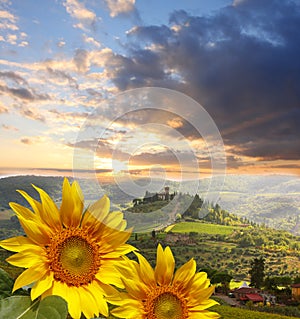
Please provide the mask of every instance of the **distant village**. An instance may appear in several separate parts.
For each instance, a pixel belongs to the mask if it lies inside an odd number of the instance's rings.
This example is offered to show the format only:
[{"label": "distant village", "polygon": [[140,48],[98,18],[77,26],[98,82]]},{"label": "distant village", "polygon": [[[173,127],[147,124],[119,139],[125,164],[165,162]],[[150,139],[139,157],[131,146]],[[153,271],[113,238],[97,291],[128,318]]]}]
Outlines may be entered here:
[{"label": "distant village", "polygon": [[174,191],[173,193],[170,193],[170,189],[167,185],[165,188],[164,186],[164,191],[159,193],[152,193],[148,191],[146,191],[145,196],[141,199],[137,198],[133,199],[133,204],[134,206],[146,204],[158,201],[170,201],[178,194]]}]

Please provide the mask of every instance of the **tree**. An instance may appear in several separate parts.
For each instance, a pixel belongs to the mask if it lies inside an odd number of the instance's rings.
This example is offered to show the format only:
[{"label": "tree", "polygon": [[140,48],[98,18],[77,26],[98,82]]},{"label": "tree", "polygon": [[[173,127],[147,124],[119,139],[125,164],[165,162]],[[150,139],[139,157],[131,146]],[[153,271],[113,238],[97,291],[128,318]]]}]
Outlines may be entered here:
[{"label": "tree", "polygon": [[230,281],[231,281],[233,277],[226,272],[218,272],[214,274],[211,279],[211,283],[214,284],[221,283],[222,285],[222,287],[223,293],[228,294],[229,290]]},{"label": "tree", "polygon": [[152,238],[155,239],[156,235],[156,233],[154,229],[153,229],[151,233]]},{"label": "tree", "polygon": [[254,258],[251,262],[251,268],[249,271],[249,273],[251,277],[251,281],[250,286],[252,286],[256,288],[260,288],[263,285],[265,273],[264,274],[265,265],[265,261],[263,257],[262,256],[259,258]]}]

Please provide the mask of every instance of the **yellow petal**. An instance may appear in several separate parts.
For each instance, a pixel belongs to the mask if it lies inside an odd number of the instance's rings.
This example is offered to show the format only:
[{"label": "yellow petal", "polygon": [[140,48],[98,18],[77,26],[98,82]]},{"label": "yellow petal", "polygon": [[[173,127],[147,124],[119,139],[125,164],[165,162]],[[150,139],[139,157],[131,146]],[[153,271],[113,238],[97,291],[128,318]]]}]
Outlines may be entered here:
[{"label": "yellow petal", "polygon": [[112,249],[109,250],[111,250],[125,243],[130,237],[132,232],[132,228],[125,231],[120,231],[114,230],[105,226],[104,227],[104,232],[102,236],[100,235],[101,240],[107,243]]},{"label": "yellow petal", "polygon": [[115,267],[111,264],[106,264],[108,265],[103,264],[105,265],[101,266],[97,274],[96,273],[96,277],[99,281],[109,285],[111,284],[117,286],[115,287],[124,288],[123,282],[122,282],[120,274],[116,271]]},{"label": "yellow petal", "polygon": [[53,272],[48,272],[39,280],[38,280],[32,288],[31,291],[31,299],[33,300],[40,296],[41,295],[46,291],[51,288],[51,287],[53,283]]},{"label": "yellow petal", "polygon": [[196,271],[196,264],[195,260],[192,259],[190,260],[179,268],[176,272],[174,276],[173,283],[173,285],[179,286],[183,288],[186,288],[190,282],[191,278],[192,280],[194,276]]},{"label": "yellow petal", "polygon": [[138,258],[139,263],[140,277],[146,285],[151,286],[157,285],[156,284],[156,282],[154,273],[153,269],[146,259],[141,255],[139,253],[135,253]]},{"label": "yellow petal", "polygon": [[124,257],[124,260],[120,261],[121,262],[116,263],[115,268],[117,268],[118,271],[123,279],[130,278],[138,278],[139,281],[139,264],[135,261],[127,259],[129,258]]},{"label": "yellow petal", "polygon": [[72,218],[72,222],[71,226],[77,227],[80,223],[82,218],[82,213],[84,206],[84,198],[81,189],[79,185],[76,181],[74,181],[71,186],[72,196],[74,204],[74,206]]},{"label": "yellow petal", "polygon": [[200,290],[208,288],[210,284],[210,280],[208,279],[207,278],[207,273],[203,272],[200,272],[196,273],[193,279],[190,283],[188,290],[189,290],[191,294],[197,293]]},{"label": "yellow petal", "polygon": [[203,302],[207,299],[209,299],[212,294],[214,293],[215,289],[215,287],[213,286],[211,286],[207,288],[199,291],[197,295],[194,295],[194,296],[197,301],[195,304],[195,302],[191,302],[191,305],[195,305],[199,304]]},{"label": "yellow petal", "polygon": [[72,215],[74,207],[74,204],[72,196],[71,187],[67,178],[64,178],[62,192],[62,201],[60,209],[60,213],[63,225],[67,227],[71,226],[72,220]]},{"label": "yellow petal", "polygon": [[[88,212],[99,222],[100,222],[106,217],[109,212],[110,206],[110,201],[109,199],[105,194],[101,199],[97,201],[88,208]],[[87,215],[87,220],[85,221],[83,220],[84,225],[89,226],[91,222],[94,223],[94,221],[92,218],[91,221],[88,219],[89,215]]]},{"label": "yellow petal", "polygon": [[108,226],[113,229],[120,230],[124,230],[122,229],[121,229],[123,225],[124,216],[122,212],[117,211],[115,212],[110,212],[102,221],[102,223]]},{"label": "yellow petal", "polygon": [[190,312],[188,318],[191,319],[200,319],[198,318],[205,319],[216,319],[220,318],[220,315],[218,313],[212,312],[211,312],[204,310],[205,311],[197,312]]},{"label": "yellow petal", "polygon": [[126,304],[130,301],[135,299],[131,299],[131,298],[127,293],[123,292],[118,292],[118,294],[114,296],[106,297],[106,300],[110,303],[114,305],[118,305],[118,306]]},{"label": "yellow petal", "polygon": [[81,306],[79,294],[77,292],[77,287],[70,287],[65,284],[58,281],[54,281],[53,284],[52,288],[50,290],[52,291],[52,295],[56,295],[62,297],[68,304],[68,310],[70,314],[73,319],[80,319],[81,317]]},{"label": "yellow petal", "polygon": [[45,264],[39,264],[41,265],[36,265],[31,267],[31,268],[25,270],[16,280],[14,284],[13,291],[13,292],[18,289],[25,286],[30,284],[38,280],[39,280],[47,273],[48,269]]},{"label": "yellow petal", "polygon": [[11,208],[17,215],[19,218],[20,216],[22,217],[26,220],[31,220],[36,222],[40,222],[40,220],[38,218],[32,211],[25,207],[21,205],[16,203],[10,202],[9,205]]},{"label": "yellow petal", "polygon": [[45,223],[49,225],[51,229],[52,228],[59,230],[62,228],[59,212],[57,207],[53,201],[50,197],[45,191],[34,185],[32,185],[38,192],[40,196],[42,204],[41,217]]},{"label": "yellow petal", "polygon": [[80,319],[81,317],[81,308],[80,297],[78,293],[77,287],[68,287],[67,290],[67,298],[66,300],[68,304],[68,309],[71,316],[75,319]]},{"label": "yellow petal", "polygon": [[106,304],[106,308],[104,305],[103,310],[105,313],[102,314],[106,316],[108,315],[108,309],[107,305],[102,296],[97,296],[97,302],[93,295],[89,290],[84,287],[78,287],[77,289],[80,297],[81,309],[86,318],[91,318],[98,317],[99,314],[98,305],[97,305],[99,302],[102,303],[104,302]]},{"label": "yellow petal", "polygon": [[7,258],[6,261],[15,266],[20,267],[29,268],[33,266],[33,265],[37,265],[41,263],[45,263],[47,259],[44,255],[45,253],[44,249],[37,245],[32,247],[31,248],[17,253]]},{"label": "yellow petal", "polygon": [[147,287],[143,282],[134,280],[135,279],[123,278],[123,280],[125,288],[129,295],[136,299],[145,299],[147,296],[147,292],[148,292],[150,287]]},{"label": "yellow petal", "polygon": [[220,304],[216,301],[212,299],[206,299],[208,300],[204,300],[196,306],[191,308],[190,307],[190,311],[201,311],[211,307],[215,305],[219,305]]},{"label": "yellow petal", "polygon": [[36,245],[35,243],[28,238],[23,236],[19,236],[7,239],[6,239],[0,242],[0,247],[4,248],[4,249],[16,252],[19,252],[29,248],[35,247]]},{"label": "yellow petal", "polygon": [[[121,256],[123,256],[135,250],[137,250],[135,247],[128,244],[123,244],[116,248],[112,251],[102,256],[103,259],[113,259],[118,258]],[[112,247],[108,246],[107,250],[110,250],[111,248]]]},{"label": "yellow petal", "polygon": [[21,217],[19,217],[19,221],[24,230],[26,234],[33,242],[44,245],[48,244],[50,240],[49,235],[45,229],[44,230],[43,225],[37,223],[30,220],[26,220]]},{"label": "yellow petal", "polygon": [[175,266],[175,262],[171,249],[167,246],[164,252],[162,246],[159,244],[157,248],[157,255],[155,271],[155,277],[157,282],[162,285],[165,284],[170,284],[172,280]]},{"label": "yellow petal", "polygon": [[94,296],[101,295],[106,296],[104,297],[109,297],[113,298],[119,294],[118,290],[112,286],[107,284],[105,284],[97,280],[93,280],[88,286],[89,289]]},{"label": "yellow petal", "polygon": [[30,196],[24,191],[20,190],[17,190],[27,201],[31,206],[33,210],[37,216],[40,216],[40,212],[42,211],[42,204],[34,199]]},{"label": "yellow petal", "polygon": [[131,301],[126,304],[125,304],[120,307],[114,308],[116,309],[111,310],[111,314],[119,318],[134,319],[140,319],[145,318],[144,314],[143,313],[143,306],[142,302],[133,300],[129,300]]},{"label": "yellow petal", "polygon": [[97,295],[97,304],[96,302],[99,312],[106,317],[108,316],[108,311],[109,313],[108,306],[106,301],[107,300],[102,297],[104,296],[99,297]]},{"label": "yellow petal", "polygon": [[62,203],[60,209],[60,213],[63,224],[67,227],[79,227],[82,217],[83,206],[84,198],[81,191],[79,184],[75,181],[71,186],[67,178],[65,178],[63,182],[62,199]]}]

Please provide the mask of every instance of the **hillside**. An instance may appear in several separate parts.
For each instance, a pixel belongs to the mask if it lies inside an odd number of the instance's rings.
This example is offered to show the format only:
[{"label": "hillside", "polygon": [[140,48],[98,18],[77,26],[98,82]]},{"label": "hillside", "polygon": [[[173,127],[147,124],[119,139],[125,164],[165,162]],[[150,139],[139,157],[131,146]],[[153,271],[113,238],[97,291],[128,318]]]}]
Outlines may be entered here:
[{"label": "hillside", "polygon": [[[223,183],[222,179],[217,179],[214,183],[214,188],[209,188],[209,180],[204,179],[199,182],[199,188],[192,190],[201,196],[206,194],[208,189],[211,193],[215,192],[219,193],[219,197],[218,204],[224,209],[230,212],[246,218],[258,223],[263,223],[271,227],[290,231],[295,234],[300,234],[300,178],[296,176],[274,175],[268,175],[264,176],[256,175],[227,175]],[[11,201],[16,201],[22,204],[26,203],[20,195],[16,191],[16,189],[23,189],[33,196],[37,196],[31,185],[32,183],[44,189],[58,202],[61,200],[61,193],[62,177],[28,176],[15,176],[0,179],[0,220],[7,215],[8,203]],[[112,203],[117,209],[126,209],[132,202],[134,196],[126,194],[126,184],[120,186],[116,184],[97,184],[81,179],[80,184],[83,190],[87,203],[96,200],[105,193],[109,195]],[[164,182],[152,180],[151,184],[154,191],[161,185],[167,184],[171,189],[176,190],[180,189],[179,184],[173,181],[164,181]],[[135,181],[142,186],[147,185],[148,179],[143,178]],[[183,186],[182,192],[194,193],[189,189],[185,190]],[[158,225],[162,216],[155,216]],[[143,196],[144,192],[141,187],[141,193],[137,196]]]},{"label": "hillside", "polygon": [[[164,246],[171,245],[179,266],[194,256],[198,269],[209,268],[216,268],[221,271],[227,271],[239,280],[247,278],[250,265],[250,260],[258,256],[262,256],[266,259],[267,273],[273,276],[286,275],[294,277],[299,274],[300,252],[300,236],[294,236],[290,233],[273,229],[252,223],[248,223],[246,218],[240,218],[233,214],[226,213],[221,206],[214,209],[200,220],[194,220],[191,216],[187,216],[185,221],[178,222],[168,228],[168,232],[158,232],[155,240],[151,237],[152,226],[157,226],[163,224],[165,215],[164,208],[156,202],[147,207],[148,213],[130,213],[136,217],[131,223],[138,223],[140,233],[131,237],[130,242],[144,253],[154,265],[156,245],[159,240]],[[23,203],[19,194],[15,192],[16,188],[24,189],[32,195],[36,196],[29,183],[33,183],[45,189],[58,203],[61,199],[61,193],[62,177],[41,177],[25,176],[0,179],[1,201],[2,210],[1,214],[4,218],[0,222],[0,237],[4,238],[22,234],[22,230],[13,218],[8,219],[7,201],[14,201]],[[88,201],[101,197],[98,189],[86,181],[82,183]],[[114,205],[126,204],[125,209],[133,200],[123,194],[124,201],[120,200]],[[109,185],[110,193],[118,196],[119,192],[115,191],[115,186]],[[168,205],[167,209],[176,210],[179,206],[175,203],[175,207]],[[0,262],[0,267],[4,268],[8,265]],[[291,183],[283,182],[290,187]],[[155,209],[156,213],[150,213]]]}]

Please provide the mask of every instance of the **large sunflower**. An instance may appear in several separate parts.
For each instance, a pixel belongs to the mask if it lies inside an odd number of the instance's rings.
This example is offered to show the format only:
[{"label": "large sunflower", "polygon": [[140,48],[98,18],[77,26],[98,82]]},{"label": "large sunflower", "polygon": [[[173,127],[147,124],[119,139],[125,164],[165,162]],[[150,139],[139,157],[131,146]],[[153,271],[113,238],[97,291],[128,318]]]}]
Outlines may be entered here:
[{"label": "large sunflower", "polygon": [[117,317],[129,319],[211,319],[220,317],[217,313],[211,312],[205,309],[219,303],[209,298],[215,289],[210,283],[205,272],[200,272],[196,273],[196,262],[192,259],[183,265],[174,273],[175,263],[173,255],[168,246],[165,250],[158,244],[157,253],[157,257],[155,271],[141,254],[136,253],[139,263],[129,260],[127,260],[119,264],[118,268],[121,274],[127,292],[120,293],[119,300],[115,300],[114,303],[119,306],[110,312]]},{"label": "large sunflower", "polygon": [[121,212],[109,212],[110,200],[105,196],[91,206],[83,213],[83,196],[79,184],[74,181],[71,186],[67,179],[63,179],[62,202],[59,210],[47,193],[38,187],[33,186],[40,195],[41,203],[35,200],[23,191],[18,191],[32,207],[33,211],[16,203],[10,203],[11,207],[17,215],[20,222],[27,236],[21,236],[3,240],[0,244],[3,248],[17,252],[6,260],[13,265],[28,268],[15,280],[14,291],[26,285],[33,284],[31,291],[31,299],[33,300],[40,296],[57,295],[63,297],[68,303],[69,314],[74,318],[79,319],[82,312],[88,319],[101,314],[108,316],[108,307],[105,298],[117,292],[110,284],[123,288],[123,285],[113,265],[121,260],[122,256],[133,250],[132,246],[125,244],[130,235],[131,231],[125,231],[126,223]]}]

